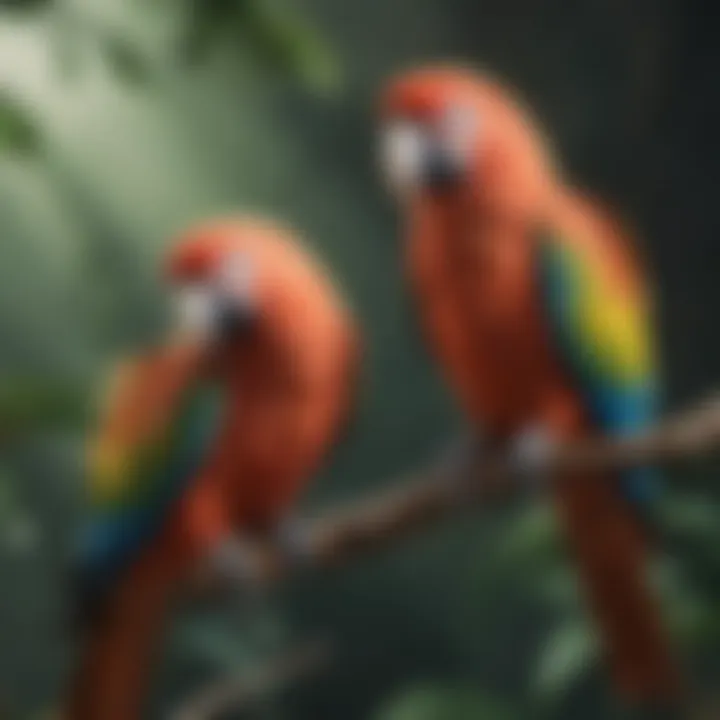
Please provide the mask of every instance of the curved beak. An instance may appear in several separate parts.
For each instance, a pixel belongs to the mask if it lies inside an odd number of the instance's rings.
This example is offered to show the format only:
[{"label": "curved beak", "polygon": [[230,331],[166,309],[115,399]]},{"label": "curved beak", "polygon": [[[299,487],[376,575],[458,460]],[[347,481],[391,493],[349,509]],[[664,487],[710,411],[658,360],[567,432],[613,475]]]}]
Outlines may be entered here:
[{"label": "curved beak", "polygon": [[242,297],[237,297],[221,292],[216,288],[203,284],[181,286],[176,297],[176,327],[182,336],[210,345],[231,341],[244,334],[255,325],[256,315],[255,308]]},{"label": "curved beak", "polygon": [[380,161],[382,174],[391,193],[403,200],[425,189],[437,191],[455,187],[464,175],[464,167],[457,155],[445,148],[441,139],[418,124],[402,121],[395,121],[381,129],[380,146]]}]

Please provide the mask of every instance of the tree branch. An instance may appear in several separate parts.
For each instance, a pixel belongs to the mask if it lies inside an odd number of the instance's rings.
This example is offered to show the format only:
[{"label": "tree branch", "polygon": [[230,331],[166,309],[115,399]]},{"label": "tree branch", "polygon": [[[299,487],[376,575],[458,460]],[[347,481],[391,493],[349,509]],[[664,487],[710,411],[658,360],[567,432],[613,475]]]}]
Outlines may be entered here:
[{"label": "tree branch", "polygon": [[[328,512],[309,524],[306,561],[300,568],[273,544],[248,544],[256,574],[247,580],[262,588],[286,578],[296,570],[325,569],[346,564],[358,556],[376,551],[459,512],[511,497],[519,491],[518,478],[513,476],[506,458],[496,457],[483,460],[474,471],[472,480],[460,481],[442,467],[417,472],[404,480],[394,482],[389,489],[374,496]],[[718,393],[685,412],[676,414],[643,434],[623,439],[594,439],[558,447],[548,456],[545,471],[549,474],[566,471],[624,468],[700,455],[720,447],[720,397]],[[327,656],[326,648],[312,646],[284,657],[247,675],[227,678],[204,688],[190,700],[184,702],[172,720],[210,720],[224,711],[246,707],[253,699],[291,683],[323,664]],[[215,588],[223,584],[218,577],[206,576],[198,578],[201,588]]]},{"label": "tree branch", "polygon": [[321,668],[328,660],[330,653],[325,643],[313,643],[301,647],[287,653],[265,665],[225,677],[204,687],[194,695],[181,703],[178,709],[171,714],[171,720],[213,720],[229,710],[245,708],[254,701],[262,698]]},{"label": "tree branch", "polygon": [[[474,471],[472,480],[463,482],[453,478],[445,467],[416,472],[375,496],[329,511],[308,524],[305,561],[300,568],[275,545],[262,543],[248,547],[254,558],[255,572],[250,580],[262,587],[279,581],[297,570],[323,569],[348,563],[357,556],[377,550],[466,509],[511,497],[519,491],[518,478],[512,475],[506,459],[496,457],[483,460]],[[551,474],[570,470],[627,468],[648,463],[657,463],[705,453],[720,446],[720,394],[712,396],[686,412],[678,413],[640,435],[621,439],[594,439],[560,446],[548,457],[545,471]],[[205,575],[200,579],[201,587],[218,585],[218,578]]]}]

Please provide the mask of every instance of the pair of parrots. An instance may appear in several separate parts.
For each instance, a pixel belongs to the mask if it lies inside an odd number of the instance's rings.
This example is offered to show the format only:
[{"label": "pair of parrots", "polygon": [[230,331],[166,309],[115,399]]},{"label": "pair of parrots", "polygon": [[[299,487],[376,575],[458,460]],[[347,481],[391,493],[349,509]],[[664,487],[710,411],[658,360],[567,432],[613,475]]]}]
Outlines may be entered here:
[{"label": "pair of parrots", "polygon": [[[352,317],[325,272],[288,230],[267,221],[239,218],[201,225],[181,237],[168,256],[167,276],[179,299],[179,328],[168,340],[120,368],[89,456],[90,513],[82,535],[76,577],[78,607],[85,624],[82,655],[65,707],[65,720],[138,720],[155,639],[172,592],[200,562],[215,562],[228,571],[243,571],[233,538],[242,533],[278,534],[291,516],[295,499],[335,441],[351,410],[359,356],[359,338]],[[620,435],[640,430],[655,417],[658,385],[646,283],[623,229],[611,216],[567,185],[532,117],[503,85],[471,71],[450,66],[414,70],[392,81],[381,96],[379,115],[382,168],[402,214],[407,272],[428,340],[478,438],[517,456],[530,474],[546,444],[601,434]],[[679,694],[678,676],[656,606],[645,580],[646,542],[641,517],[655,486],[651,471],[642,469],[614,478],[601,475],[552,479],[552,489],[619,692],[635,703],[672,702]]]}]

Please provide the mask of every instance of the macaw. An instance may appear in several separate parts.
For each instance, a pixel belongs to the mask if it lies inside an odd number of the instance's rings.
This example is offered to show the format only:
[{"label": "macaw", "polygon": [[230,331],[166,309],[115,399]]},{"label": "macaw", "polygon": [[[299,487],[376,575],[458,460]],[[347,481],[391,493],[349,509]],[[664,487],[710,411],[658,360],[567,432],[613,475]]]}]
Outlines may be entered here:
[{"label": "macaw", "polygon": [[[598,204],[572,188],[565,178],[542,132],[512,91],[496,80],[473,70],[449,65],[414,69],[390,81],[379,101],[380,151],[384,179],[398,202],[404,228],[407,277],[418,306],[424,332],[477,436],[500,444],[525,470],[539,469],[543,446],[599,434],[620,436],[642,430],[656,416],[659,390],[650,293],[640,262],[621,224]],[[648,547],[647,509],[657,485],[653,470],[644,468],[614,477],[599,473],[552,479],[555,499],[590,607],[596,618],[617,689],[632,705],[672,700],[680,692],[678,674],[656,601],[645,578]]]},{"label": "macaw", "polygon": [[358,362],[358,339],[351,315],[326,272],[288,230],[262,219],[240,218],[206,223],[185,233],[170,251],[165,272],[178,300],[180,327],[169,341],[122,366],[110,388],[106,409],[88,456],[89,513],[81,535],[75,577],[79,615],[82,623],[81,656],[64,712],[66,720],[139,720],[155,641],[168,605],[178,588],[203,561],[217,562],[222,571],[245,569],[236,538],[243,535],[280,539],[301,491],[337,438],[350,414]]}]

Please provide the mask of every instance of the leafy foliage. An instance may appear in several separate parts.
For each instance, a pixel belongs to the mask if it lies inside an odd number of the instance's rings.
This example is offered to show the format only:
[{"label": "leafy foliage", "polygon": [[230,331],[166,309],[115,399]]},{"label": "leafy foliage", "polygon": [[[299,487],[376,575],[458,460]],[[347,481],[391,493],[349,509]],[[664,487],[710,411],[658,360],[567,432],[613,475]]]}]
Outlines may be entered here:
[{"label": "leafy foliage", "polygon": [[0,473],[0,546],[3,552],[24,553],[33,549],[39,539],[39,530],[36,519],[30,516],[23,503],[18,496],[14,477],[4,468]]},{"label": "leafy foliage", "polygon": [[109,66],[119,79],[131,85],[146,85],[150,76],[150,70],[141,50],[134,45],[131,39],[115,34],[106,34],[103,40],[102,49]]},{"label": "leafy foliage", "polygon": [[507,704],[493,699],[471,690],[442,687],[421,687],[408,690],[395,699],[391,701],[374,716],[374,720],[510,720],[521,717],[509,708]]},{"label": "leafy foliage", "polygon": [[68,430],[79,427],[85,422],[89,408],[88,402],[89,394],[86,390],[68,381],[56,380],[46,377],[14,376],[5,375],[0,381],[0,441],[61,429]]},{"label": "leafy foliage", "polygon": [[185,59],[195,63],[205,58],[208,52],[220,40],[227,40],[245,50],[245,54],[260,64],[284,76],[300,81],[305,86],[322,91],[335,89],[339,81],[338,63],[325,38],[307,21],[282,0],[192,0],[181,49]]},{"label": "leafy foliage", "polygon": [[551,502],[547,501],[537,500],[517,514],[502,533],[499,551],[506,561],[512,563],[525,563],[529,566],[557,557],[560,541],[556,519]]},{"label": "leafy foliage", "polygon": [[565,622],[548,634],[537,660],[533,684],[536,692],[546,701],[558,702],[562,697],[591,667],[598,655],[597,639],[587,621],[579,618]]},{"label": "leafy foliage", "polygon": [[34,152],[38,148],[40,140],[36,125],[27,112],[17,102],[6,95],[0,94],[0,153],[7,152],[24,155]]},{"label": "leafy foliage", "polygon": [[9,10],[32,11],[46,6],[54,0],[0,0],[0,10]]},{"label": "leafy foliage", "polygon": [[[105,65],[112,71],[106,95],[79,107],[75,145],[63,138],[78,84],[54,85],[31,112],[20,94],[0,93],[0,152],[45,159],[28,165],[38,195],[3,205],[0,239],[4,246],[60,242],[51,231],[12,233],[11,210],[28,226],[47,210],[41,191],[49,185],[64,215],[90,241],[76,253],[84,267],[75,279],[96,341],[84,361],[93,366],[149,329],[159,301],[143,271],[166,234],[196,216],[230,207],[268,207],[297,221],[319,243],[361,311],[374,385],[367,402],[372,411],[341,469],[318,491],[332,496],[371,493],[370,481],[417,462],[425,443],[448,431],[445,397],[418,348],[405,337],[394,246],[395,226],[378,202],[376,183],[367,166],[368,120],[357,111],[367,97],[343,98],[331,119],[325,109],[289,94],[280,114],[263,93],[278,77],[318,89],[332,89],[341,74],[332,46],[341,47],[356,87],[373,88],[400,63],[451,54],[482,59],[532,90],[571,163],[597,180],[596,168],[609,163],[624,180],[637,143],[616,130],[627,109],[624,84],[603,79],[601,44],[609,39],[622,73],[633,58],[618,51],[618,22],[605,20],[613,33],[602,40],[589,2],[553,15],[546,4],[526,8],[528,23],[466,0],[362,1],[337,12],[338,0],[311,0],[308,15],[288,0],[164,0],[157,2],[2,0],[0,13],[13,10],[13,19],[73,7],[44,18],[48,32],[58,31],[57,71],[66,64],[78,71],[51,78],[53,85]],[[580,703],[591,710],[598,696],[581,683],[594,669],[598,649],[578,601],[573,567],[563,553],[551,508],[532,502],[497,528],[474,517],[431,557],[423,542],[329,580],[313,578],[303,597],[271,614],[293,630],[328,626],[342,645],[342,660],[289,711],[293,716],[386,720],[498,720],[532,716],[543,699],[552,719],[585,716],[565,713],[562,702],[581,685]],[[27,436],[38,442],[3,445],[5,471],[0,477],[0,548],[31,547],[34,529],[62,540],[74,530],[76,468],[62,437],[87,422],[91,383],[11,373],[0,384],[0,442]],[[673,560],[660,574],[672,622],[692,659],[717,659],[720,573],[720,508],[709,501],[718,467],[704,468],[705,484],[695,498],[669,498],[664,524],[672,535]],[[57,636],[41,620],[60,592],[58,542],[43,543],[14,566],[1,565],[0,634],[8,639],[0,658],[0,688],[14,691],[14,706],[28,708],[51,696],[59,670],[55,655]],[[193,666],[163,696],[175,699],[197,680],[197,664],[213,672],[254,660],[248,629],[218,616],[179,628],[168,662]],[[681,302],[667,308],[678,394],[696,392],[715,376],[716,346],[695,353],[693,340],[714,338],[712,312],[706,319]],[[677,252],[677,221],[664,236],[660,210],[654,209],[658,235],[652,246],[665,273],[682,273],[714,290],[716,271],[695,232],[687,235],[688,252]],[[694,229],[713,216],[713,194],[698,192],[692,180],[711,152],[683,153],[679,145],[671,181],[686,184],[694,206],[707,195],[709,206],[692,212]],[[456,673],[502,689],[492,696],[445,680]],[[170,32],[157,41],[144,24],[149,12],[165,17]],[[258,74],[256,86],[238,98],[238,68]],[[701,96],[704,119],[711,94],[688,83],[689,107]],[[375,711],[377,699],[393,688],[407,688]],[[75,342],[70,321],[58,334],[58,344]],[[127,23],[104,17],[100,7],[130,16]],[[684,123],[676,123],[683,144],[695,142]],[[598,151],[598,137],[617,145],[617,152]],[[126,84],[145,89],[125,104]],[[697,307],[713,307],[718,299],[709,291]],[[313,19],[321,20],[333,42],[320,33]],[[594,46],[586,68],[582,45]],[[417,686],[417,678],[445,678]],[[683,204],[679,193],[667,207]],[[16,70],[22,87],[24,62]],[[8,261],[1,272],[17,273]]]},{"label": "leafy foliage", "polygon": [[308,86],[323,90],[330,90],[336,87],[339,81],[337,63],[325,41],[308,22],[274,0],[246,0],[242,3],[239,17],[244,37],[248,42],[251,52],[267,65],[288,76],[297,78]]}]

